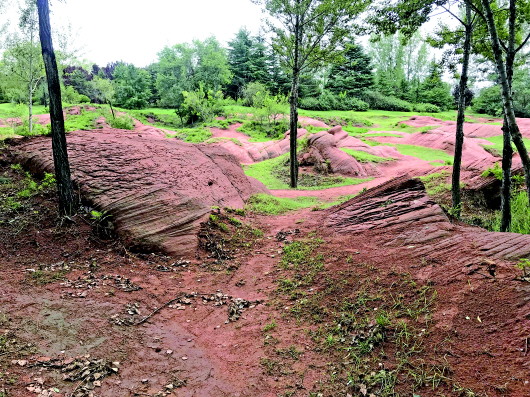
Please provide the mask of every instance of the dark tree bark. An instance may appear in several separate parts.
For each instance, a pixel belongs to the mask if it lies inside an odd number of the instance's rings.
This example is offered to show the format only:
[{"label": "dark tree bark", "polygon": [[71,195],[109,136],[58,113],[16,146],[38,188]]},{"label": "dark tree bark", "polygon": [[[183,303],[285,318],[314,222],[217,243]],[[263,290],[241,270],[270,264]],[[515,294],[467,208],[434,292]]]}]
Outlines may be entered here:
[{"label": "dark tree bark", "polygon": [[502,170],[501,204],[501,222],[500,231],[504,232],[508,231],[511,223],[511,173],[513,149],[511,145],[511,140],[506,117],[504,117],[504,123],[502,128],[503,134],[503,147]]},{"label": "dark tree bark", "polygon": [[297,188],[298,178],[297,142],[298,114],[299,81],[300,71],[300,44],[302,36],[300,19],[300,15],[295,15],[295,24],[294,63],[290,99],[290,188]]},{"label": "dark tree bark", "polygon": [[464,137],[464,128],[466,101],[466,93],[468,78],[468,73],[471,45],[471,40],[473,25],[471,18],[471,8],[466,0],[466,21],[464,25],[465,29],[465,37],[463,50],[462,71],[459,86],[459,96],[455,143],[455,149],[453,165],[452,180],[452,206],[456,217],[459,218],[461,213],[461,197],[460,180],[462,156]]},{"label": "dark tree bark", "polygon": [[77,208],[72,182],[68,157],[63,113],[59,78],[55,54],[52,42],[48,0],[37,0],[40,38],[48,85],[52,139],[52,147],[59,202],[59,212],[61,216],[69,216],[74,214]]},{"label": "dark tree bark", "polygon": [[[487,23],[492,45],[493,52],[502,90],[502,96],[504,115],[511,138],[516,147],[521,159],[525,174],[525,181],[527,189],[527,193],[530,201],[530,159],[520,131],[516,121],[513,105],[513,99],[509,79],[509,73],[513,72],[513,62],[511,66],[512,70],[507,72],[507,68],[503,61],[503,57],[502,50],[489,0],[480,0],[484,9],[484,17]],[[512,29],[510,29],[509,45],[512,50],[508,49],[508,61],[510,56],[514,56],[516,51],[513,48],[514,35],[512,37]],[[510,0],[510,19],[515,13],[515,0]]]},{"label": "dark tree bark", "polygon": [[[511,169],[512,165],[513,149],[511,145],[511,140],[509,126],[506,116],[504,116],[503,130],[503,148],[502,171],[501,204],[501,222],[500,231],[505,232],[509,230],[512,218],[511,213]],[[515,29],[516,15],[515,2],[510,0],[509,32],[508,45],[506,52],[506,75],[510,92],[512,91],[513,71],[516,53],[514,48],[515,40]]]}]

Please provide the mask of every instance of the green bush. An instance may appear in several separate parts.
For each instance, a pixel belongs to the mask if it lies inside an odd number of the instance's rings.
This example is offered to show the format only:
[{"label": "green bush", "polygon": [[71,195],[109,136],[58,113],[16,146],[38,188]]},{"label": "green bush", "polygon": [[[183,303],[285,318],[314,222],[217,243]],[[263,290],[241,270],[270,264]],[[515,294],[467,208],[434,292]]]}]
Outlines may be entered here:
[{"label": "green bush", "polygon": [[[525,191],[521,191],[516,194],[512,197],[511,208],[512,220],[510,226],[509,231],[515,233],[530,234],[530,207],[528,204],[528,197]],[[501,218],[500,211],[493,226],[495,230],[500,230]]]},{"label": "green bush", "polygon": [[243,88],[242,93],[242,102],[244,106],[248,106],[260,108],[264,106],[264,101],[270,94],[267,88],[264,84],[257,82],[250,82]]},{"label": "green bush", "polygon": [[208,122],[213,120],[217,116],[223,114],[223,98],[221,92],[205,91],[202,86],[197,91],[183,91],[184,101],[178,110],[178,114],[181,118],[186,119],[187,124],[194,124],[203,121]]},{"label": "green bush", "polygon": [[301,109],[310,110],[324,111],[333,110],[360,111],[364,111],[368,110],[368,104],[362,100],[354,97],[348,96],[344,93],[336,95],[329,91],[325,91],[317,98],[312,97],[304,98],[301,100],[299,105]]},{"label": "green bush", "polygon": [[87,96],[82,94],[80,95],[79,96],[79,103],[90,103],[90,98]]},{"label": "green bush", "polygon": [[441,111],[441,109],[436,105],[429,103],[415,103],[417,104],[413,104],[413,111],[417,112],[428,113],[437,113]]},{"label": "green bush", "polygon": [[112,128],[121,129],[133,130],[134,128],[134,122],[132,118],[130,116],[126,115],[120,115],[114,118],[110,118],[110,124]]},{"label": "green bush", "polygon": [[413,105],[408,102],[392,96],[384,95],[378,92],[374,91],[366,91],[363,95],[362,99],[367,103],[371,109],[383,110],[392,111],[412,111]]},{"label": "green bush", "polygon": [[472,108],[475,112],[480,113],[484,113],[489,115],[498,117],[502,114],[503,106],[499,87],[496,85],[484,88],[480,91],[479,96],[474,99]]}]

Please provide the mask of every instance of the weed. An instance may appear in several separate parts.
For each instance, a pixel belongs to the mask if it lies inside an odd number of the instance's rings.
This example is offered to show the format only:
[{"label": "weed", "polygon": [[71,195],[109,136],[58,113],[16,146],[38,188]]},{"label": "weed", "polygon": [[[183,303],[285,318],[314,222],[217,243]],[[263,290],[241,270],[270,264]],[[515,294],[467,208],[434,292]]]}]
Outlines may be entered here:
[{"label": "weed", "polygon": [[33,283],[37,285],[44,285],[52,283],[59,281],[64,280],[67,273],[67,270],[52,271],[36,270],[33,272],[29,273],[29,280]]},{"label": "weed", "polygon": [[280,348],[276,349],[276,354],[295,360],[298,360],[303,351],[298,350],[295,345],[292,345],[287,348],[281,349]]},{"label": "weed", "polygon": [[277,327],[277,323],[273,319],[270,323],[266,324],[263,328],[263,332],[267,332],[272,330],[276,328]]},{"label": "weed", "polygon": [[291,211],[310,207],[318,203],[318,199],[316,197],[308,196],[303,196],[293,199],[276,197],[266,194],[255,194],[249,198],[246,205],[246,209],[253,212],[264,214],[276,215]]},{"label": "weed", "polygon": [[517,268],[521,270],[523,274],[522,279],[524,279],[530,281],[530,259],[526,258],[520,258],[519,261],[516,265]]}]

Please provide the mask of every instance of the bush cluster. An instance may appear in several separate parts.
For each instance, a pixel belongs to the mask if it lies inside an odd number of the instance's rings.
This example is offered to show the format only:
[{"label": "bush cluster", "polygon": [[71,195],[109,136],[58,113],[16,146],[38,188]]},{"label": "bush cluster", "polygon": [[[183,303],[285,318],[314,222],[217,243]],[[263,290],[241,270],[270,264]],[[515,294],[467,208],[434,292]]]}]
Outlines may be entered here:
[{"label": "bush cluster", "polygon": [[367,111],[369,107],[367,103],[360,99],[342,94],[336,95],[329,91],[325,91],[318,97],[313,97],[303,98],[300,102],[299,106],[303,109],[310,110],[326,111],[331,110],[360,111]]},{"label": "bush cluster", "polygon": [[413,105],[409,102],[400,99],[392,96],[384,95],[379,92],[373,91],[366,91],[363,95],[363,100],[368,103],[369,107],[372,109],[392,111],[406,111],[408,112],[413,110]]}]

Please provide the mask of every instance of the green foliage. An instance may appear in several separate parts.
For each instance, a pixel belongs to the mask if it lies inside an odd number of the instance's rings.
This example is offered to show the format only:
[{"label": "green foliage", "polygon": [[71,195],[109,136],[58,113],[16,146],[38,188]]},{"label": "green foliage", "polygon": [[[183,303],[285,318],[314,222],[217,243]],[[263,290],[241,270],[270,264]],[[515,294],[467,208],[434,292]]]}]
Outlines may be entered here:
[{"label": "green foliage", "polygon": [[498,180],[502,180],[503,176],[503,172],[500,163],[495,163],[493,167],[487,169],[481,173],[482,178],[483,177],[487,177],[492,176],[496,178]]},{"label": "green foliage", "polygon": [[259,82],[251,82],[242,87],[241,97],[243,105],[253,107],[260,108],[264,106],[266,98],[270,95],[269,91],[265,85]]},{"label": "green foliage", "polygon": [[[250,141],[266,141],[271,139],[281,139],[289,127],[288,120],[286,116],[287,106],[287,98],[280,95],[271,95],[266,91],[254,91],[252,96],[253,100],[259,107],[253,109],[253,114],[250,121],[247,121],[237,130],[246,134],[251,137]],[[253,87],[258,87],[258,83],[252,83]]]},{"label": "green foliage", "polygon": [[166,47],[158,54],[159,60],[155,67],[156,73],[156,81],[155,85],[160,97],[158,104],[163,107],[177,109],[181,107],[185,100],[183,92],[194,92],[199,91],[216,93],[222,90],[231,79],[231,74],[229,68],[225,51],[213,36],[203,41],[196,40],[189,44],[178,44],[171,47]]},{"label": "green foliage", "polygon": [[228,63],[233,76],[231,81],[227,88],[227,92],[231,97],[235,98],[240,96],[244,87],[252,82],[260,83],[263,85],[269,82],[270,77],[267,63],[270,62],[265,45],[262,37],[253,37],[246,29],[241,28],[236,34],[233,40],[228,43]]},{"label": "green foliage", "polygon": [[494,85],[489,87],[483,88],[473,102],[473,109],[475,112],[482,113],[497,117],[501,116],[503,108],[501,96],[500,89],[497,85]]},{"label": "green foliage", "polygon": [[173,134],[166,135],[170,138],[176,138],[183,141],[193,143],[200,143],[208,141],[212,136],[212,134],[210,130],[202,128],[187,128],[183,129],[179,129]]},{"label": "green foliage", "polygon": [[245,208],[250,211],[267,215],[279,215],[291,211],[310,207],[318,203],[318,199],[316,197],[308,196],[301,196],[293,199],[276,197],[266,194],[255,194],[249,198]]},{"label": "green foliage", "polygon": [[521,258],[517,264],[515,266],[523,272],[523,278],[527,278],[530,274],[530,259],[526,258]]},{"label": "green foliage", "polygon": [[120,129],[133,130],[134,128],[134,121],[129,115],[123,114],[125,115],[120,115],[114,118],[107,119],[107,120],[112,128]]},{"label": "green foliage", "polygon": [[178,110],[179,116],[185,120],[187,124],[194,124],[198,122],[204,122],[212,121],[217,116],[223,113],[222,104],[222,93],[219,91],[215,92],[211,91],[205,91],[202,84],[197,91],[183,91],[182,94],[184,99]]},{"label": "green foliage", "polygon": [[417,112],[426,113],[437,113],[441,111],[440,107],[431,103],[415,103],[417,104],[413,104],[413,111]]},{"label": "green foliage", "polygon": [[340,110],[363,111],[368,110],[368,104],[362,100],[354,97],[349,96],[344,92],[338,94],[335,94],[330,91],[325,91],[318,97],[307,97],[300,100],[300,108],[308,110],[319,110],[323,111],[332,110]]},{"label": "green foliage", "polygon": [[[528,197],[525,191],[520,191],[513,196],[511,202],[511,210],[512,220],[508,231],[513,233],[530,234],[530,207],[528,203]],[[493,224],[493,230],[500,230],[501,220],[501,214],[499,212]]]},{"label": "green foliage", "polygon": [[362,151],[343,147],[339,149],[352,156],[358,161],[362,163],[380,163],[395,160],[394,158],[389,158],[381,157]]},{"label": "green foliage", "polygon": [[433,63],[430,68],[429,74],[425,80],[420,84],[419,88],[418,101],[421,102],[433,104],[443,110],[447,110],[453,107],[454,101],[450,90],[450,86],[442,80],[442,69],[440,65]]},{"label": "green foliage", "polygon": [[379,92],[373,91],[367,91],[363,93],[362,98],[368,104],[371,109],[383,110],[392,111],[404,111],[409,112],[413,110],[413,105],[408,102],[392,96],[385,95]]},{"label": "green foliage", "polygon": [[396,149],[403,155],[412,156],[430,162],[434,165],[440,165],[437,163],[441,163],[441,165],[448,164],[452,164],[453,156],[449,155],[449,154],[442,150],[419,146],[403,144],[395,144]]},{"label": "green foliage", "polygon": [[[250,165],[244,166],[245,175],[255,178],[264,183],[267,188],[272,189],[289,189],[289,171],[288,167],[289,161],[288,153],[281,156]],[[371,179],[361,179],[338,176],[332,176],[316,174],[299,174],[299,181],[298,188],[306,190],[318,190],[333,187],[359,184],[367,181]]]},{"label": "green foliage", "polygon": [[151,75],[144,69],[138,68],[133,65],[119,62],[114,71],[114,79],[115,93],[114,93],[116,105],[128,109],[141,109],[147,107],[149,99],[151,95]]},{"label": "green foliage", "polygon": [[[371,58],[364,53],[362,46],[355,43],[352,38],[344,46],[341,56],[337,62],[333,64],[329,72],[329,77],[325,88],[337,95],[344,93],[349,97],[359,97],[363,91],[372,87],[374,83],[374,76],[372,71]],[[352,109],[350,110],[367,110],[365,109]],[[331,110],[329,109],[320,109],[323,110]]]}]

